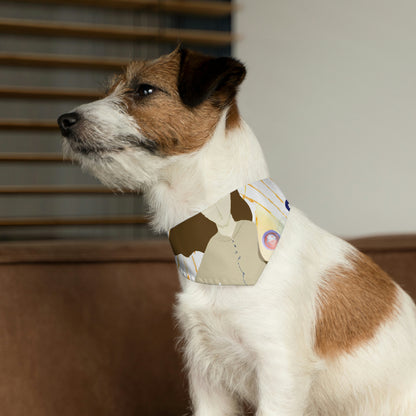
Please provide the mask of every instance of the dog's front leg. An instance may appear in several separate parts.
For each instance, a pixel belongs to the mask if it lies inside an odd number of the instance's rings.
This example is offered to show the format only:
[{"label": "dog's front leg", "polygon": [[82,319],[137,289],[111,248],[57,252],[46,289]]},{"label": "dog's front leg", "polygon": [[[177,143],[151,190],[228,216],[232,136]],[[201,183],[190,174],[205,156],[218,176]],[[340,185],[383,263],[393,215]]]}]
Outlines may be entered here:
[{"label": "dog's front leg", "polygon": [[193,416],[234,416],[239,415],[240,408],[237,401],[233,398],[231,394],[225,391],[218,385],[214,385],[203,378],[198,372],[191,369],[189,376],[189,381],[190,393],[193,409]]},{"label": "dog's front leg", "polygon": [[256,416],[305,416],[307,407],[311,380],[311,378],[307,371],[308,366],[300,365],[298,357],[294,356],[290,351],[279,351],[278,355],[275,350],[268,353],[264,351],[257,368],[257,384],[258,392]]}]

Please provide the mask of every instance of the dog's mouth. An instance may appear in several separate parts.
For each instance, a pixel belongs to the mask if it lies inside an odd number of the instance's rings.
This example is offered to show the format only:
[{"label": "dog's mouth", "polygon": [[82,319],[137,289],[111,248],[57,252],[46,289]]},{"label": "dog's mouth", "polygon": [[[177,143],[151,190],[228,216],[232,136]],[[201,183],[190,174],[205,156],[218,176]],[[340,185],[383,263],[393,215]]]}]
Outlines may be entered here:
[{"label": "dog's mouth", "polygon": [[58,124],[65,142],[70,146],[66,146],[66,151],[72,153],[84,156],[94,156],[117,152],[125,151],[125,146],[116,141],[115,144],[107,143],[103,140],[97,140],[97,132],[101,133],[93,124],[87,123],[79,113],[74,112],[72,113],[64,114],[58,118]]},{"label": "dog's mouth", "polygon": [[100,153],[107,150],[103,146],[90,143],[82,132],[85,130],[84,122],[81,116],[78,112],[72,112],[70,113],[65,113],[58,118],[57,122],[63,137],[73,152],[82,154],[83,155],[88,155],[92,153]]},{"label": "dog's mouth", "polygon": [[95,143],[94,144],[87,142],[81,137],[75,134],[71,133],[70,135],[64,137],[64,139],[68,144],[70,148],[74,153],[83,155],[84,156],[96,156],[103,155],[111,153],[117,153],[125,150],[125,146],[105,146],[101,144]]},{"label": "dog's mouth", "polygon": [[97,123],[93,122],[78,112],[74,112],[61,115],[58,119],[58,124],[65,142],[64,151],[68,157],[79,156],[98,158],[105,157],[109,155],[135,149],[139,149],[151,155],[160,155],[160,150],[157,142],[146,138],[137,132],[116,133],[114,126],[106,122]]}]

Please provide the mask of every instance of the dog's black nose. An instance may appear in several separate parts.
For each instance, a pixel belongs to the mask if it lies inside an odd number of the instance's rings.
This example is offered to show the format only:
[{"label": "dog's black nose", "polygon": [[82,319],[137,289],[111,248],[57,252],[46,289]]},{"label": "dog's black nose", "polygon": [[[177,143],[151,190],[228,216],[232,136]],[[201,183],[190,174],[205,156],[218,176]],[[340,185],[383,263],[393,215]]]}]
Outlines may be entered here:
[{"label": "dog's black nose", "polygon": [[71,130],[75,124],[79,121],[80,117],[78,113],[74,112],[70,113],[66,113],[60,116],[57,121],[63,136],[68,136],[71,131]]}]

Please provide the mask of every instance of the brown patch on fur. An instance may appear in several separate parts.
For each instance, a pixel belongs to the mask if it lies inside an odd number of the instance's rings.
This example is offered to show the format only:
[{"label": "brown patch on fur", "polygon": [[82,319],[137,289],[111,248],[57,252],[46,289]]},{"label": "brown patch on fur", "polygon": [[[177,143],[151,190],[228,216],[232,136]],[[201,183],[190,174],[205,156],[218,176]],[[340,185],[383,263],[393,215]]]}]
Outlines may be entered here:
[{"label": "brown patch on fur", "polygon": [[240,125],[241,120],[239,110],[235,99],[234,99],[228,111],[226,121],[226,129],[229,130],[239,127]]},{"label": "brown patch on fur", "polygon": [[394,315],[397,296],[397,288],[391,278],[383,271],[369,258],[358,252],[350,260],[350,267],[344,265],[333,268],[326,273],[325,283],[321,288],[318,297],[319,307],[317,315],[315,349],[320,356],[334,357],[342,353],[351,353],[353,349],[372,339],[379,327]]},{"label": "brown patch on fur", "polygon": [[[183,104],[180,98],[177,85],[180,60],[180,55],[177,50],[170,54],[153,61],[145,61],[133,62],[128,66],[124,76],[116,81],[118,85],[112,86],[112,91],[118,94],[123,94],[123,100],[126,104],[127,110],[136,120],[142,134],[146,139],[154,143],[160,154],[165,155],[172,155],[192,152],[202,147],[212,135],[221,115],[221,109],[217,108],[209,99],[205,101],[197,107],[189,108]],[[157,88],[153,95],[136,100],[131,87],[141,84],[148,84]]]}]

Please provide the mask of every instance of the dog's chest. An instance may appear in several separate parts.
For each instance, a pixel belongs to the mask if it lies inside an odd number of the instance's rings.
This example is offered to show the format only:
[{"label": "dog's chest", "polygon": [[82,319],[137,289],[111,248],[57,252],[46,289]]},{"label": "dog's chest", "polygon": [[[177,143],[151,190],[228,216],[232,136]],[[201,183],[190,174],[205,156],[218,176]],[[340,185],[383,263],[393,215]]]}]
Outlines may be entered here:
[{"label": "dog's chest", "polygon": [[193,293],[191,297],[187,292],[180,294],[176,309],[178,319],[182,330],[185,346],[186,354],[193,366],[197,366],[202,373],[213,383],[223,383],[248,395],[253,382],[255,363],[255,358],[246,341],[246,332],[240,318],[238,309],[215,304],[201,306]]}]

